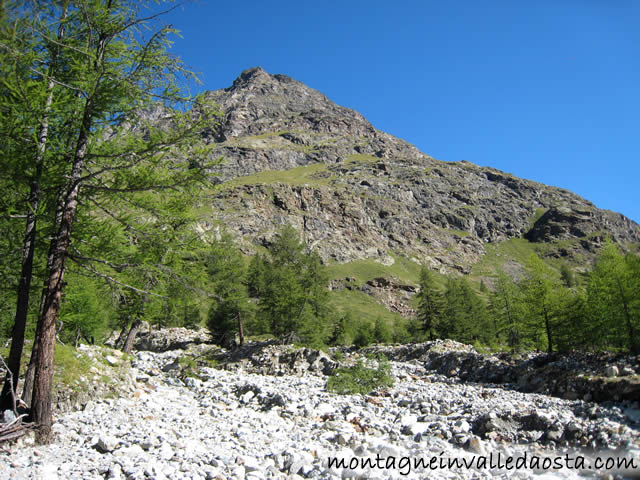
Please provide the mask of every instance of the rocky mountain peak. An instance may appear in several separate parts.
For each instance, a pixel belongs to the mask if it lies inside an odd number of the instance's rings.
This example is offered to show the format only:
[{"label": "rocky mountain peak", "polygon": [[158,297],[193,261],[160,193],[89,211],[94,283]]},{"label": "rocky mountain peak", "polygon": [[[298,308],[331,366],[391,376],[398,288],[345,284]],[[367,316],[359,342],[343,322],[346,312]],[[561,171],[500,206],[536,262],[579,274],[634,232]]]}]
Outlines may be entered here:
[{"label": "rocky mountain peak", "polygon": [[[249,253],[253,244],[265,244],[281,224],[292,224],[327,263],[374,262],[388,266],[401,259],[424,264],[443,273],[455,272],[467,273],[500,243],[511,240],[530,242],[521,248],[532,252],[536,245],[547,244],[539,250],[548,256],[561,256],[577,265],[589,262],[607,237],[626,246],[640,243],[640,229],[637,224],[619,214],[598,209],[590,202],[568,191],[519,178],[507,173],[466,162],[445,162],[436,160],[404,141],[376,129],[358,112],[338,105],[319,92],[288,76],[268,74],[260,66],[243,71],[230,87],[208,93],[224,113],[221,124],[207,141],[216,142],[215,156],[224,158],[224,162],[216,171],[215,181],[233,181],[212,200],[213,223],[221,222],[242,237]],[[495,254],[495,262],[504,265],[506,256]]]},{"label": "rocky mountain peak", "polygon": [[281,131],[310,131],[318,133],[327,133],[371,136],[375,135],[375,129],[357,112],[337,105],[319,92],[287,76],[278,74],[273,75],[266,72],[259,66],[243,71],[230,87],[207,94],[221,107],[224,114],[222,124],[217,132],[216,141],[224,141],[231,138],[259,135]]},{"label": "rocky mountain peak", "polygon": [[232,91],[239,89],[246,88],[250,85],[262,84],[271,82],[275,79],[266,72],[262,67],[258,66],[243,71],[234,81],[231,87],[228,88]]}]

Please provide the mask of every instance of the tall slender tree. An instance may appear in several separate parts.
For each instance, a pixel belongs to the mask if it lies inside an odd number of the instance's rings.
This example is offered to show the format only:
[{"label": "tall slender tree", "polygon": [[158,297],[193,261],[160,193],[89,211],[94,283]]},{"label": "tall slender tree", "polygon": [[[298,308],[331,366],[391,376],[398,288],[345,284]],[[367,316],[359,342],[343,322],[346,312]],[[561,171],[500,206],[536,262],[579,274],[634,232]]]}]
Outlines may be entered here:
[{"label": "tall slender tree", "polygon": [[525,304],[529,313],[530,326],[534,337],[538,337],[538,333],[541,329],[545,335],[547,351],[551,354],[554,350],[554,332],[555,328],[559,295],[562,287],[554,271],[534,253],[527,259],[526,276],[522,284]]},{"label": "tall slender tree", "polygon": [[[13,150],[2,155],[3,172],[11,171],[13,161],[13,179],[21,178],[28,183],[28,196],[25,207],[25,231],[22,244],[22,259],[17,294],[16,306],[8,364],[11,375],[7,374],[3,388],[0,403],[2,409],[8,408],[12,400],[11,393],[16,391],[18,380],[26,326],[36,245],[37,225],[42,199],[42,179],[45,165],[45,154],[49,140],[49,134],[54,98],[58,91],[55,79],[60,76],[58,70],[61,63],[61,51],[59,44],[64,36],[68,6],[64,1],[55,13],[59,18],[52,18],[50,12],[43,12],[45,18],[19,15],[20,3],[11,2],[3,6],[3,20],[0,26],[0,62],[12,67],[6,73],[0,95],[0,104],[5,113],[2,129],[9,143],[2,148]],[[35,43],[39,37],[33,33],[47,21],[52,21],[58,26],[49,33],[53,38],[46,47]],[[38,63],[48,65],[45,73],[37,74],[35,78],[42,81],[34,81],[33,71]],[[8,381],[10,375],[13,379],[13,385]]]},{"label": "tall slender tree", "polygon": [[[31,127],[42,134],[43,125],[48,124],[47,136],[69,140],[60,150],[50,173],[59,172],[58,194],[55,230],[50,241],[48,266],[32,356],[34,368],[32,414],[40,428],[40,440],[48,439],[51,423],[51,393],[56,326],[59,316],[67,261],[73,253],[74,227],[82,205],[89,202],[109,216],[122,218],[122,201],[151,212],[158,194],[170,197],[173,191],[187,188],[204,175],[205,165],[197,160],[207,152],[197,150],[198,133],[213,112],[204,104],[188,112],[188,102],[178,84],[179,78],[191,75],[168,50],[172,27],[155,24],[159,14],[141,15],[141,8],[147,3],[129,0],[70,0],[47,3],[28,2],[13,11],[19,21],[26,17],[49,20],[32,23],[38,50],[59,52],[34,62],[32,57],[16,55],[17,72],[28,72],[22,80],[42,85],[45,92],[50,84],[64,92],[69,101],[58,108],[48,107],[45,99],[44,115]],[[189,159],[175,153],[181,148],[188,153]],[[16,49],[9,43],[4,50],[14,53]],[[134,196],[134,192],[147,192],[149,196]]]},{"label": "tall slender tree", "polygon": [[521,306],[521,296],[515,283],[503,271],[499,271],[496,284],[496,288],[491,297],[491,302],[493,306],[493,312],[497,325],[496,331],[505,339],[507,344],[512,351],[518,351],[522,348],[523,332],[522,320],[523,314]]},{"label": "tall slender tree", "polygon": [[630,254],[623,256],[614,244],[608,244],[599,255],[590,277],[587,291],[590,310],[594,313],[593,317],[599,319],[599,335],[601,340],[606,346],[621,347],[634,352],[640,351],[640,341],[638,332],[640,328],[640,289],[639,260],[637,255]]},{"label": "tall slender tree", "polygon": [[443,308],[443,295],[436,287],[434,282],[433,275],[427,268],[423,266],[420,272],[419,284],[420,290],[416,296],[418,303],[417,307],[418,319],[430,340],[435,340],[435,332],[438,327],[438,323],[441,317]]}]

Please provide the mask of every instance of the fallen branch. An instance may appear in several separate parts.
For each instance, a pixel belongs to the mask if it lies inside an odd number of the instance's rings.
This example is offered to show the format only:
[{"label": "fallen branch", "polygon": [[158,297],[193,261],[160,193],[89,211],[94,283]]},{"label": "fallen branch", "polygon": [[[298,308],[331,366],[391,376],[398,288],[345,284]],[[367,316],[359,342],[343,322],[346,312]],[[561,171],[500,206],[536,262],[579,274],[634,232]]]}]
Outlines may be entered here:
[{"label": "fallen branch", "polygon": [[[11,421],[6,423],[0,423],[0,444],[6,442],[15,440],[28,433],[34,429],[34,424],[23,422],[23,418],[27,417],[29,414],[18,414],[16,397],[13,388],[13,378],[12,373],[2,357],[0,355],[0,362],[7,373],[7,380],[11,386],[11,390],[13,413],[15,418]],[[3,416],[5,412],[0,412]]]}]

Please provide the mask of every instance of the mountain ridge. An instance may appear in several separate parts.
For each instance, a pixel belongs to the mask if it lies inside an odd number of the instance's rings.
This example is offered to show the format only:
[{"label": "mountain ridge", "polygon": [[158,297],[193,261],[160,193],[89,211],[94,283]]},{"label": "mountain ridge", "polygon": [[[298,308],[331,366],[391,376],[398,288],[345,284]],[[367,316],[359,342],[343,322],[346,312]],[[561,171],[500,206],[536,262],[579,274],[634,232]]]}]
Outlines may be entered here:
[{"label": "mountain ridge", "polygon": [[204,94],[219,105],[223,114],[219,125],[205,132],[204,141],[214,145],[213,156],[225,158],[212,172],[212,183],[216,185],[202,210],[201,230],[216,236],[222,227],[232,233],[245,253],[253,255],[269,244],[282,224],[291,224],[331,269],[333,287],[342,288],[356,278],[359,287],[394,311],[407,315],[412,313],[410,285],[416,285],[420,264],[443,274],[466,274],[490,286],[499,268],[516,278],[522,275],[525,258],[534,252],[551,262],[567,262],[577,273],[587,270],[607,238],[630,250],[640,246],[640,226],[620,213],[599,209],[591,202],[567,190],[520,178],[491,167],[482,167],[466,161],[448,162],[434,159],[407,142],[374,128],[360,113],[334,103],[323,94],[285,75],[271,75],[258,67],[243,71],[231,86]]},{"label": "mountain ridge", "polygon": [[[592,203],[567,190],[520,178],[490,167],[481,167],[468,162],[445,162],[434,159],[403,140],[377,130],[361,115],[353,110],[336,105],[324,95],[285,75],[271,75],[258,67],[244,71],[228,88],[207,93],[208,97],[216,101],[224,113],[221,125],[208,140],[217,143],[216,153],[225,157],[225,164],[216,172],[224,180],[256,174],[266,170],[279,171],[321,163],[330,166],[370,162],[384,173],[386,167],[418,167],[456,171],[464,170],[471,189],[457,188],[459,184],[439,194],[455,197],[462,204],[473,205],[472,195],[480,196],[479,185],[472,176],[483,176],[498,189],[508,189],[523,197],[525,190],[535,190],[538,198],[527,211],[527,218],[535,215],[535,208],[570,208],[594,209],[598,212],[608,212],[596,208]],[[620,214],[604,214],[608,224],[619,224],[611,233],[622,242],[636,242],[640,240],[637,224]],[[457,228],[474,233],[470,220],[446,222]],[[555,197],[556,205],[543,199],[544,195]],[[499,239],[488,237],[476,229],[479,238]],[[445,222],[440,220],[439,225],[446,228]],[[343,174],[350,173],[353,169],[348,168]]]}]

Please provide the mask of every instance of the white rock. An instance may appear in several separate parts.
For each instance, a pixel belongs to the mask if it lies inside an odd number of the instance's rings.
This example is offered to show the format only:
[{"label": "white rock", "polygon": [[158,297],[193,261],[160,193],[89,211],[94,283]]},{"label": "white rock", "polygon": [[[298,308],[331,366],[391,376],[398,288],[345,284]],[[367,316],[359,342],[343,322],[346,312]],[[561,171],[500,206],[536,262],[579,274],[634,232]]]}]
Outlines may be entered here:
[{"label": "white rock", "polygon": [[617,377],[619,374],[619,370],[617,366],[613,365],[606,368],[605,373],[606,376],[609,377]]},{"label": "white rock", "polygon": [[248,391],[242,395],[241,399],[242,403],[248,403],[253,399],[255,395],[254,391],[250,390]]},{"label": "white rock", "polygon": [[164,461],[169,460],[174,457],[174,451],[172,447],[167,443],[163,443],[159,448],[157,451],[161,459],[166,460]]},{"label": "white rock", "polygon": [[97,439],[93,445],[94,450],[95,449],[101,453],[108,453],[112,452],[116,449],[119,444],[119,440],[111,435],[100,435]]},{"label": "white rock", "polygon": [[108,355],[104,357],[106,361],[109,365],[114,366],[118,365],[120,363],[118,359],[115,357],[111,355]]}]

